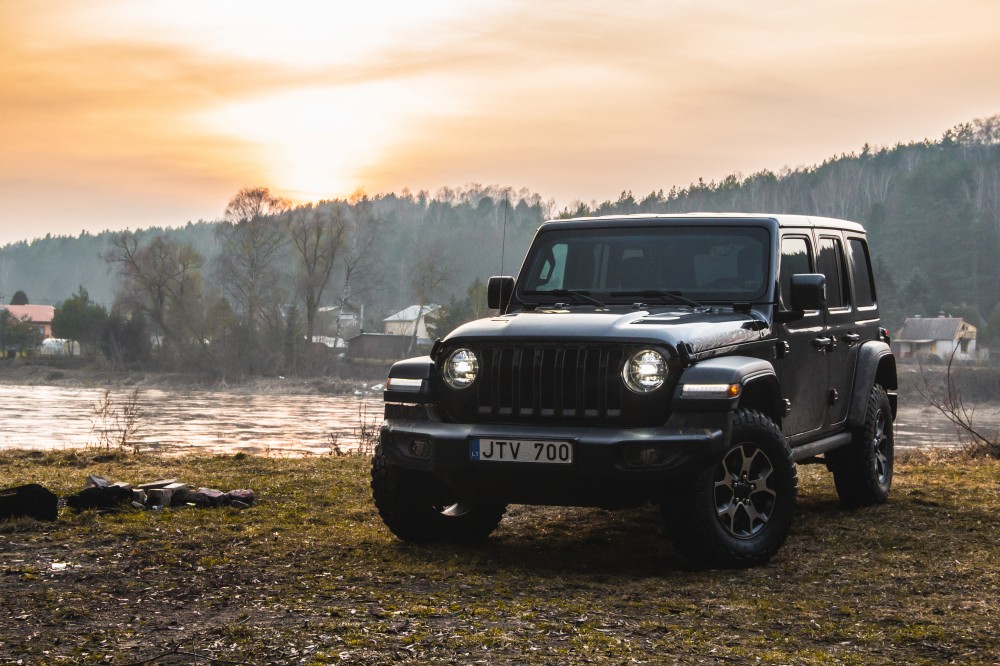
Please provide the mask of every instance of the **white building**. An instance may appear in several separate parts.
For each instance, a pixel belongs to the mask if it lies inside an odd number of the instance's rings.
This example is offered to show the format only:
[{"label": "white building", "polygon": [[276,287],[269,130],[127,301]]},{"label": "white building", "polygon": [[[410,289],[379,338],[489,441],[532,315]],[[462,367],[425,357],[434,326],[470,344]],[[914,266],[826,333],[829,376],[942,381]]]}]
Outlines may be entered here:
[{"label": "white building", "polygon": [[935,318],[912,317],[906,319],[902,328],[892,343],[896,356],[903,359],[926,355],[934,355],[947,362],[954,353],[954,359],[958,361],[976,360],[978,356],[976,345],[976,327],[966,322],[961,318],[947,317],[943,313]]},{"label": "white building", "polygon": [[426,326],[426,316],[442,307],[433,303],[423,306],[413,305],[388,317],[383,320],[383,332],[390,335],[413,336],[415,327],[418,341],[422,343],[430,343],[430,336]]}]

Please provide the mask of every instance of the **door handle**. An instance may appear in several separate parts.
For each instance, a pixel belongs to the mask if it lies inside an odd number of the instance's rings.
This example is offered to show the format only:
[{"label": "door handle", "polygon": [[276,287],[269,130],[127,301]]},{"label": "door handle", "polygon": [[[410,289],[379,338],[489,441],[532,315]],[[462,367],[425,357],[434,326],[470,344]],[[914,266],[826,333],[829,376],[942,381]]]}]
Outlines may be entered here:
[{"label": "door handle", "polygon": [[849,333],[844,335],[842,339],[844,343],[849,344],[847,345],[852,345],[856,343],[860,340],[860,335],[856,333]]},{"label": "door handle", "polygon": [[832,347],[834,342],[832,338],[828,337],[819,337],[812,340],[811,343],[813,347],[823,351]]}]

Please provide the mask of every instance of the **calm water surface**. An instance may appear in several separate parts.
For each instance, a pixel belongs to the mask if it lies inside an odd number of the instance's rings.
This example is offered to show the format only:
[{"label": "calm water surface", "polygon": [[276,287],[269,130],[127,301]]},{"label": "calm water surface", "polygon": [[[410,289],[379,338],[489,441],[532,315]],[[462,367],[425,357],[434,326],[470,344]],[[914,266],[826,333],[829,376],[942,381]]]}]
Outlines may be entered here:
[{"label": "calm water surface", "polygon": [[[138,402],[142,411],[137,439],[143,449],[176,452],[232,453],[237,452],[295,455],[330,453],[338,444],[342,449],[357,447],[362,421],[372,428],[382,421],[381,393],[364,396],[258,395],[212,391],[148,389],[139,391]],[[0,389],[0,448],[53,449],[82,447],[100,442],[99,430],[110,425],[97,416],[95,408],[104,398],[104,389],[2,385]],[[112,403],[122,404],[132,393],[127,391],[112,391]]]},{"label": "calm water surface", "polygon": [[[259,395],[215,391],[142,389],[138,398],[142,413],[137,439],[143,449],[176,452],[232,453],[242,451],[258,454],[298,455],[330,453],[337,446],[344,450],[357,447],[362,423],[374,428],[381,421],[382,405],[379,391],[363,396]],[[0,448],[53,449],[82,447],[100,442],[99,430],[108,426],[94,412],[104,395],[103,389],[0,385]],[[961,445],[956,429],[930,407],[903,405],[896,422],[896,446],[901,448]],[[975,423],[990,432],[1000,430],[1000,407],[977,410]],[[121,405],[131,392],[112,392],[112,401]]]}]

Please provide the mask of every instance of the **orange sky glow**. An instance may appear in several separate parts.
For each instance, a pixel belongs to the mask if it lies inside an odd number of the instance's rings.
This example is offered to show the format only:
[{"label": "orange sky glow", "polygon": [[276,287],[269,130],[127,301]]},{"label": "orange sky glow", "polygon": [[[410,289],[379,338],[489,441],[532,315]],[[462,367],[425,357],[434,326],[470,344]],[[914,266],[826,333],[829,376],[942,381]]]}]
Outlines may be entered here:
[{"label": "orange sky glow", "polygon": [[345,197],[360,189],[370,194],[458,187],[471,183],[530,188],[560,209],[577,201],[604,201],[630,189],[638,196],[704,179],[808,165],[844,152],[930,138],[959,123],[1000,113],[1000,4],[992,0],[846,0],[842,2],[732,1],[457,1],[330,3],[296,0],[273,3],[226,0],[0,0],[0,244],[38,237],[219,219],[230,197],[242,186],[264,185],[298,203]]}]

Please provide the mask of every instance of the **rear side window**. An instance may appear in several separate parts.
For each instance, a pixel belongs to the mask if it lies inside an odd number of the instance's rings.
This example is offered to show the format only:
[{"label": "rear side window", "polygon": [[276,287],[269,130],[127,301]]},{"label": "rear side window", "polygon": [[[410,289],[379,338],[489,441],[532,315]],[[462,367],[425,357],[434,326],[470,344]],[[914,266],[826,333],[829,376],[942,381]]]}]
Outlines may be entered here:
[{"label": "rear side window", "polygon": [[808,274],[813,273],[809,241],[804,237],[784,237],[782,241],[779,273],[780,285],[780,297],[782,305],[787,309],[790,303],[790,297],[791,277],[796,274]]},{"label": "rear side window", "polygon": [[826,277],[827,308],[832,309],[850,306],[850,298],[846,276],[844,257],[840,238],[822,237],[819,242],[818,270]]},{"label": "rear side window", "polygon": [[862,239],[853,238],[848,240],[848,246],[851,262],[851,270],[856,302],[859,307],[869,307],[875,305],[876,299],[869,254],[866,244]]}]

